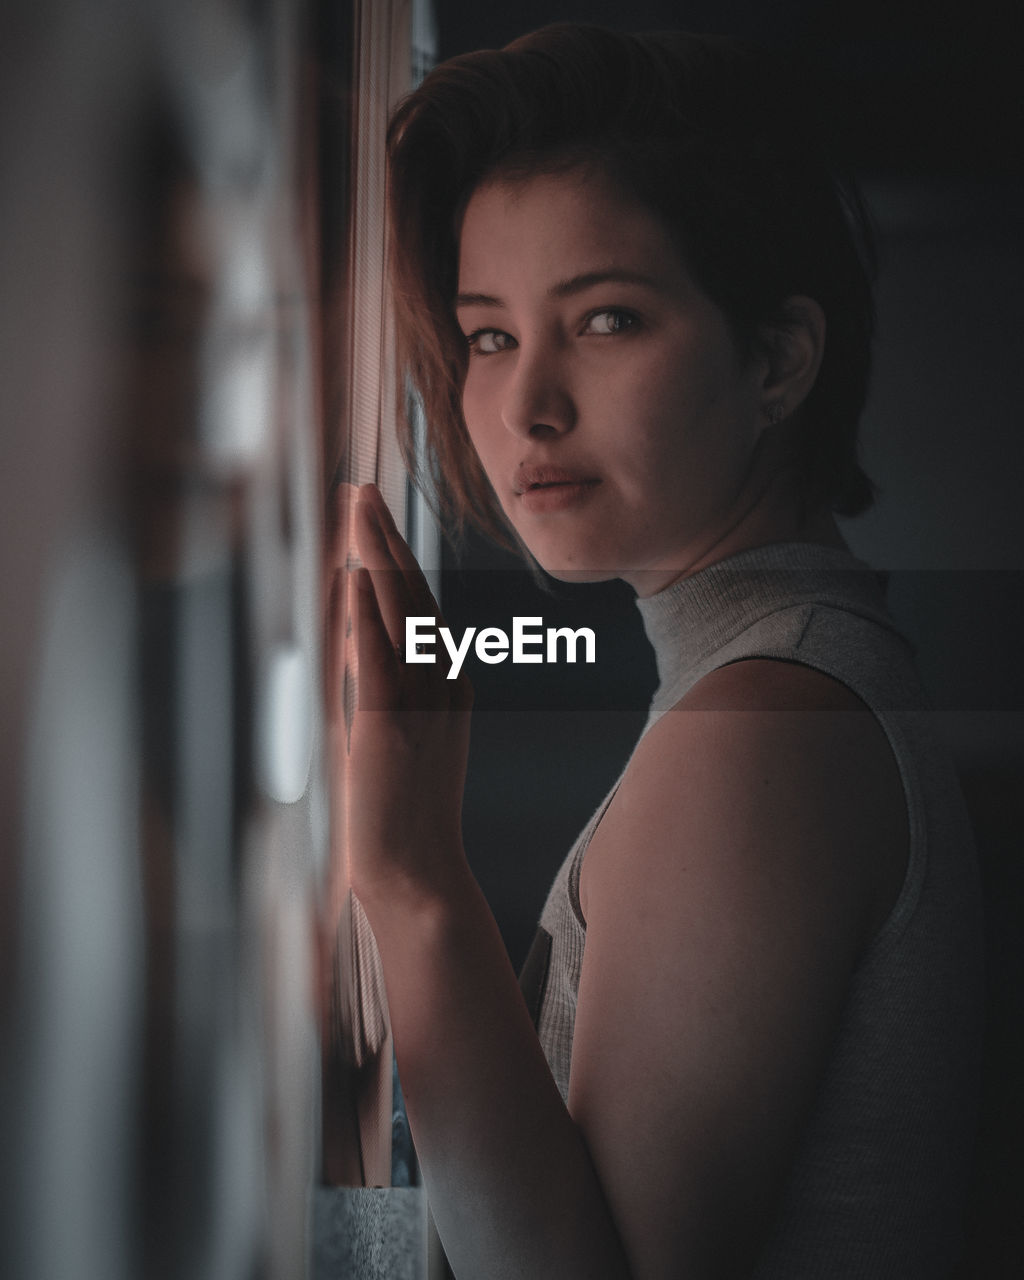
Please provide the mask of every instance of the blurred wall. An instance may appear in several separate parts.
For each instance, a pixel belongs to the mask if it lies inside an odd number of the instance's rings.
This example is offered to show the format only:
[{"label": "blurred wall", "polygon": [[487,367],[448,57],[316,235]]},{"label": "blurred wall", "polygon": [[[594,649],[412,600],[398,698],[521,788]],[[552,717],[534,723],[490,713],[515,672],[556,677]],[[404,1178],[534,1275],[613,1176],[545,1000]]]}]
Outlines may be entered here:
[{"label": "blurred wall", "polygon": [[3,849],[0,1270],[24,1280],[301,1276],[307,1267],[309,1194],[315,1170],[316,1037],[312,995],[312,921],[327,839],[319,699],[321,470],[311,279],[300,6],[284,3],[47,0],[4,6],[0,27],[0,285],[2,585]]}]

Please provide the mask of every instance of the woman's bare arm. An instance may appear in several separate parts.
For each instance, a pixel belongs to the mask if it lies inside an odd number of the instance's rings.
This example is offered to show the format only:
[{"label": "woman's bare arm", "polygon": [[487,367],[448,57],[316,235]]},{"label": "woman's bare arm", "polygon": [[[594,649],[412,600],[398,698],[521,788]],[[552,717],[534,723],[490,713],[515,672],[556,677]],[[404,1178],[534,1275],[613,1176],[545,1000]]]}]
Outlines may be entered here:
[{"label": "woman's bare arm", "polygon": [[879,724],[851,692],[818,672],[792,664],[751,660],[713,672],[647,733],[586,854],[580,898],[588,927],[574,1038],[569,1107],[584,1130],[637,1276],[746,1276],[751,1272],[832,1045],[854,967],[897,896],[905,870],[908,842],[904,797],[895,761]]}]

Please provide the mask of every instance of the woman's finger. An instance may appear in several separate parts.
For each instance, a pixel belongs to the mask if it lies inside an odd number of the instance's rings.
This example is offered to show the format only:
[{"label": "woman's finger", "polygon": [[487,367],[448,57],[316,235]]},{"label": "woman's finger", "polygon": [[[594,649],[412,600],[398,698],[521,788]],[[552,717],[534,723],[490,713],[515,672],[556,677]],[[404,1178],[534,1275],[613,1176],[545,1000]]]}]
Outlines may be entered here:
[{"label": "woman's finger", "polygon": [[360,502],[366,501],[376,516],[378,527],[386,545],[392,564],[403,573],[409,597],[409,612],[438,616],[438,605],[410,547],[399,531],[390,510],[375,485],[364,485],[360,491]]},{"label": "woman's finger", "polygon": [[329,571],[327,579],[327,625],[325,677],[328,706],[333,714],[339,712],[342,706],[344,671],[348,635],[349,611],[347,595],[347,580],[349,576],[343,569],[334,568]]},{"label": "woman's finger", "polygon": [[409,576],[411,588],[416,589],[419,585],[429,595],[429,588],[418,563],[407,542],[398,529],[391,512],[378,488],[374,485],[364,485],[360,491],[360,499],[368,501],[379,517],[379,523],[395,562]]},{"label": "woman's finger", "polygon": [[[357,522],[360,551],[369,570],[384,622],[395,649],[404,657],[406,619],[411,616],[431,617],[437,626],[444,626],[444,618],[425,578],[411,550],[399,532],[376,485],[363,485],[359,491]],[[468,674],[463,670],[455,681],[445,679],[443,663],[415,665],[419,683],[440,684],[444,687],[431,693],[420,690],[431,702],[440,699],[455,709],[468,710],[473,703],[473,693]]]},{"label": "woman's finger", "polygon": [[398,646],[403,640],[406,616],[414,612],[412,596],[406,582],[406,576],[395,560],[378,514],[373,505],[362,500],[358,504],[356,518],[356,533],[359,555],[370,576],[377,605],[392,646]]},{"label": "woman's finger", "polygon": [[328,571],[350,566],[354,547],[354,518],[358,500],[358,486],[345,482],[339,482],[331,493],[326,512],[327,522],[326,539]]},{"label": "woman's finger", "polygon": [[407,617],[415,616],[439,617],[437,605],[410,550],[398,532],[378,493],[364,485],[358,506],[356,524],[358,547],[363,561],[370,572],[381,614],[394,646],[399,647],[404,643]]},{"label": "woman's finger", "polygon": [[[438,627],[444,624],[443,616],[411,550],[399,532],[379,491],[371,484],[360,488],[356,520],[357,537],[360,553],[369,572],[379,612],[393,648],[403,660],[407,618],[413,616],[431,617]],[[458,709],[468,709],[473,702],[472,687],[464,670],[455,682],[444,679],[443,663],[414,666],[420,693],[431,705],[439,701]],[[439,684],[444,687],[430,691],[425,687]],[[411,697],[411,690],[407,688],[406,697]]]},{"label": "woman's finger", "polygon": [[358,670],[357,674],[358,688],[357,699],[359,709],[384,710],[394,709],[400,702],[400,681],[398,656],[382,615],[374,583],[369,570],[360,567],[354,571],[354,608]]}]

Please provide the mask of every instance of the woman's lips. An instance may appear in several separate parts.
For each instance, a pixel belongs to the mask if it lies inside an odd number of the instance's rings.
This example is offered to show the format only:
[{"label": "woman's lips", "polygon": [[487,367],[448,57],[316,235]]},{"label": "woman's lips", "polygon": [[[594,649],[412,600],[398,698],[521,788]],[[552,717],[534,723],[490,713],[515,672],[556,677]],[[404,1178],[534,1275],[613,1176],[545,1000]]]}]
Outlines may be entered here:
[{"label": "woman's lips", "polygon": [[600,482],[596,477],[554,469],[555,468],[523,468],[517,475],[514,484],[515,490],[524,509],[535,513],[557,511],[571,507],[587,499]]}]

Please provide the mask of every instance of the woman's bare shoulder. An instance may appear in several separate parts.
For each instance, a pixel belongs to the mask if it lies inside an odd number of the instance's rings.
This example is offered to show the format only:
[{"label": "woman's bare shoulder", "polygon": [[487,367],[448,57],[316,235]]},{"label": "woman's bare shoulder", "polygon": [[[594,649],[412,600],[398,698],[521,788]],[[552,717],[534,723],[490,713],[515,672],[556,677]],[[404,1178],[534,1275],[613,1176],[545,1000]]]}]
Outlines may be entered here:
[{"label": "woman's bare shoulder", "polygon": [[724,868],[738,860],[744,875],[779,874],[784,866],[820,878],[831,875],[848,906],[861,902],[865,934],[870,934],[889,911],[902,883],[908,851],[906,804],[898,766],[884,731],[876,717],[851,689],[820,671],[798,663],[755,658],[723,666],[704,677],[646,733],[589,848],[580,883],[584,916],[596,880],[618,876],[614,868],[628,847],[646,851],[621,872],[664,876],[691,875],[706,861],[708,875],[724,874]]}]

